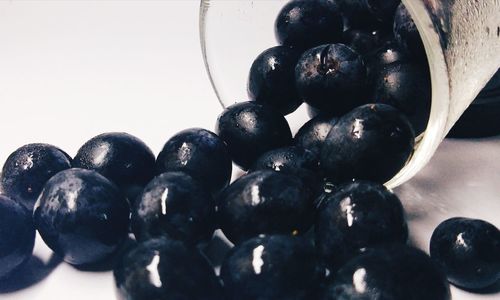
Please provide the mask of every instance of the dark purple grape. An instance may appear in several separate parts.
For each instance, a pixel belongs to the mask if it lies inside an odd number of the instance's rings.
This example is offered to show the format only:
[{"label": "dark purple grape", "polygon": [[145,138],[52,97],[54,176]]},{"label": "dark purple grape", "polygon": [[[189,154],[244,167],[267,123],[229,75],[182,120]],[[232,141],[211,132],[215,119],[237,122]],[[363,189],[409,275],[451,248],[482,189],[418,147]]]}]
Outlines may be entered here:
[{"label": "dark purple grape", "polygon": [[296,86],[299,93],[305,102],[325,113],[340,115],[364,103],[366,99],[365,95],[367,83],[366,72],[366,68],[360,55],[350,48],[342,44],[331,44],[315,47],[305,52],[299,60],[295,70]]},{"label": "dark purple grape", "polygon": [[382,46],[387,40],[391,38],[391,34],[383,30],[370,30],[350,29],[343,32],[343,43],[351,48],[361,55],[366,55],[366,54],[374,51]]},{"label": "dark purple grape", "polygon": [[426,61],[426,54],[423,43],[417,28],[411,16],[403,4],[401,3],[398,7],[395,14],[394,21],[394,27],[393,27],[395,39],[400,47],[409,54],[416,60],[422,61]]},{"label": "dark purple grape", "polygon": [[216,131],[220,138],[226,142],[233,161],[238,165],[244,169],[248,169],[257,158],[264,153],[270,150],[290,145],[292,144],[292,136],[289,125],[286,120],[282,115],[266,106],[251,101],[238,103],[226,108],[218,118],[216,126]]},{"label": "dark purple grape", "polygon": [[280,11],[275,23],[275,32],[278,43],[288,46],[293,46],[302,49],[306,49],[323,44],[336,42],[340,41],[343,29],[343,22],[335,1],[321,0],[291,0]]},{"label": "dark purple grape", "polygon": [[370,53],[365,56],[365,60],[367,68],[368,77],[370,81],[370,84],[373,84],[373,78],[378,77],[381,70],[390,64],[397,62],[409,62],[409,56],[399,48],[394,41],[387,42],[375,52]]},{"label": "dark purple grape", "polygon": [[365,0],[369,11],[380,21],[384,23],[391,24],[393,23],[395,12],[398,6],[402,2],[399,0]]},{"label": "dark purple grape", "polygon": [[302,126],[296,134],[294,138],[294,143],[298,146],[311,151],[319,156],[323,144],[330,131],[337,122],[338,118],[334,117],[330,117],[322,115],[318,115],[307,122]]},{"label": "dark purple grape", "polygon": [[435,300],[451,300],[449,285],[443,272],[424,252],[407,246],[393,245],[369,250],[363,254],[354,258],[341,268],[337,273],[332,276],[332,280],[326,287],[319,300],[336,300],[340,299],[359,300]]},{"label": "dark purple grape", "polygon": [[35,240],[35,229],[33,225],[32,216],[31,212],[23,205],[3,195],[0,195],[0,280],[6,279],[22,266],[27,260],[31,258]]},{"label": "dark purple grape", "polygon": [[260,156],[249,171],[249,172],[253,172],[257,170],[272,170],[277,172],[281,172],[294,175],[302,179],[310,189],[313,189],[318,195],[321,191],[323,178],[322,173],[319,167],[319,154],[303,148],[295,146],[290,146],[269,151]]},{"label": "dark purple grape", "polygon": [[316,246],[320,255],[327,264],[334,269],[338,268],[363,249],[373,247],[381,244],[398,243],[406,243],[408,236],[408,231],[402,204],[396,195],[387,190],[383,185],[365,181],[356,181],[338,187],[336,191],[327,195],[323,200],[319,210],[315,228],[316,240]]},{"label": "dark purple grape", "polygon": [[228,239],[234,243],[239,243],[249,238],[262,234],[301,234],[305,232],[311,227],[314,210],[313,202],[316,191],[309,187],[304,180],[294,175],[268,170],[259,170],[240,177],[222,192],[217,201],[217,214],[220,227]]},{"label": "dark purple grape", "polygon": [[25,145],[19,148],[8,157],[3,167],[0,177],[0,187],[3,194],[19,202],[25,206],[31,211],[44,185],[52,176],[61,171],[71,167],[71,161],[68,155],[60,149],[54,146],[47,144],[34,143]]},{"label": "dark purple grape", "polygon": [[216,194],[228,185],[231,179],[232,167],[232,162],[227,147],[222,139],[215,134],[207,130],[199,128],[190,128],[182,131],[176,134],[166,142],[156,161],[156,170],[157,174],[174,171],[181,171],[187,173],[197,179],[208,187],[212,193]]},{"label": "dark purple grape", "polygon": [[314,248],[308,241],[302,238],[290,236],[271,235],[269,236],[260,236],[246,241],[232,249],[224,261],[221,268],[221,277],[224,283],[227,299],[253,300],[258,299],[288,299],[299,300],[314,299],[325,271],[320,268],[316,258]]},{"label": "dark purple grape", "polygon": [[128,203],[116,185],[95,171],[74,168],[59,172],[46,183],[36,203],[33,217],[36,228],[47,245],[67,262],[74,265],[80,265],[97,263],[113,254],[127,237],[128,233],[130,209]]},{"label": "dark purple grape", "polygon": [[258,56],[251,66],[248,81],[248,91],[249,99],[270,106],[277,111],[285,115],[291,113],[297,109],[302,102],[295,88],[295,67],[300,56],[301,52],[293,48],[285,46],[277,46],[266,50]]},{"label": "dark purple grape", "polygon": [[371,12],[367,4],[366,0],[335,0],[340,9],[342,15],[344,19],[344,29],[365,29],[370,30],[379,29],[387,26],[378,20],[376,16]]},{"label": "dark purple grape", "polygon": [[129,200],[133,202],[140,191],[154,176],[154,172],[155,156],[148,146],[142,141],[134,136],[126,133],[116,132],[111,132],[98,135],[86,142],[78,151],[73,163],[73,167],[87,169],[96,171],[113,182],[128,196]]},{"label": "dark purple grape", "polygon": [[375,103],[379,103],[388,104],[398,109],[407,116],[417,135],[425,131],[430,116],[431,104],[431,85],[429,72],[427,68],[416,63],[406,62],[388,64],[381,69],[379,73],[373,75],[373,91],[372,98]]},{"label": "dark purple grape", "polygon": [[293,146],[276,149],[265,153],[255,162],[250,170],[250,172],[258,170],[272,170],[289,174],[298,175],[302,172],[307,171],[318,171],[319,167],[318,157],[311,151],[301,147]]},{"label": "dark purple grape", "polygon": [[353,179],[367,180],[384,183],[390,179],[405,165],[413,150],[415,136],[411,125],[406,116],[391,106],[383,104],[367,104],[357,108],[340,118],[337,124],[333,127],[323,145],[320,162],[322,167],[333,181],[349,181]]},{"label": "dark purple grape", "polygon": [[203,185],[185,173],[179,172],[168,172],[155,177],[151,182],[147,184],[135,205],[132,212],[132,229],[137,239],[143,240],[164,235],[191,243],[196,243],[202,241],[207,241],[211,238],[215,228],[215,202],[212,197],[210,191]]},{"label": "dark purple grape", "polygon": [[119,260],[113,271],[118,300],[142,300],[146,299],[165,300],[175,299],[204,300],[217,300],[224,299],[221,284],[209,263],[201,253],[179,241],[163,239],[153,239],[140,243],[125,253]]},{"label": "dark purple grape", "polygon": [[431,257],[441,265],[445,271],[450,282],[458,286],[469,289],[478,289],[485,288],[497,282],[500,278],[500,231],[493,225],[485,221],[481,220],[465,218],[451,218],[441,223],[435,230],[432,235],[430,245],[430,251]]}]

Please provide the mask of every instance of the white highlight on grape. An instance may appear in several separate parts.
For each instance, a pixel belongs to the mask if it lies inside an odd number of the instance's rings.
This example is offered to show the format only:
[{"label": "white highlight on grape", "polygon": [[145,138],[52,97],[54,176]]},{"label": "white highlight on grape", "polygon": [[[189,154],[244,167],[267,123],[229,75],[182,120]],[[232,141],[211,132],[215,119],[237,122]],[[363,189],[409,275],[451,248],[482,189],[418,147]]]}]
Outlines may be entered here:
[{"label": "white highlight on grape", "polygon": [[[33,154],[30,154],[26,159],[25,165],[24,163],[22,167],[25,170],[32,168],[34,164],[33,161]],[[16,165],[17,167],[17,162]]]},{"label": "white highlight on grape", "polygon": [[347,223],[348,223],[348,227],[350,227],[353,225],[355,218],[354,214],[354,210],[355,204],[351,204],[351,198],[348,197],[344,199],[340,203],[342,211],[346,213]]},{"label": "white highlight on grape", "polygon": [[353,124],[352,134],[357,138],[361,138],[363,131],[363,120],[359,119],[356,119],[355,122],[354,126]]},{"label": "white highlight on grape", "polygon": [[160,261],[159,251],[155,251],[155,255],[152,260],[150,264],[146,267],[149,273],[149,277],[150,281],[154,286],[159,288],[162,287],[162,284],[158,270],[158,266]]},{"label": "white highlight on grape", "polygon": [[262,258],[262,254],[264,249],[264,245],[260,245],[253,250],[253,256],[252,265],[254,269],[255,274],[260,274],[262,270],[262,266],[264,265],[264,262]]},{"label": "white highlight on grape", "polygon": [[67,193],[68,196],[67,205],[67,206],[69,210],[74,210],[76,207],[76,200],[78,196],[78,192],[76,191],[72,191]]},{"label": "white highlight on grape", "polygon": [[110,145],[108,144],[103,144],[101,145],[100,145],[98,151],[97,149],[93,160],[93,164],[97,166],[101,166],[104,162],[106,157],[108,154],[110,150]]},{"label": "white highlight on grape", "polygon": [[456,243],[456,244],[460,245],[464,247],[467,247],[468,246],[463,237],[463,233],[461,233],[457,236]]},{"label": "white highlight on grape", "polygon": [[184,142],[179,150],[179,157],[180,161],[183,166],[186,166],[191,156],[191,150],[188,144]]},{"label": "white highlight on grape", "polygon": [[167,209],[166,200],[168,196],[169,189],[167,188],[165,188],[165,189],[161,196],[161,202],[162,214],[164,214],[165,216]]},{"label": "white highlight on grape", "polygon": [[361,268],[357,270],[356,271],[353,275],[353,283],[355,290],[359,293],[364,293],[366,290],[367,284],[365,278],[367,273],[366,270],[367,269]]},{"label": "white highlight on grape", "polygon": [[261,201],[259,187],[256,185],[252,185],[251,190],[251,202],[252,206],[254,206],[258,205]]},{"label": "white highlight on grape", "polygon": [[270,65],[272,70],[275,70],[277,65],[277,61],[275,57],[270,57],[268,61],[269,65]]}]

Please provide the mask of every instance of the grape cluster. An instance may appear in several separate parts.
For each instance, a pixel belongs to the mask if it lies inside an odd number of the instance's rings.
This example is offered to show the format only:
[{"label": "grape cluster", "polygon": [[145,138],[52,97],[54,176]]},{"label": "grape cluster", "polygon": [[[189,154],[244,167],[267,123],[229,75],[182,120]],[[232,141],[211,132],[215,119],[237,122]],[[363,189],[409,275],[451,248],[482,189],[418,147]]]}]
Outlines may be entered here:
[{"label": "grape cluster", "polygon": [[[415,26],[404,6],[398,0],[292,0],[283,7],[276,19],[275,32],[280,45],[266,50],[257,57],[250,69],[248,85],[249,100],[226,108],[217,119],[214,132],[200,128],[185,129],[170,138],[157,157],[141,139],[125,133],[104,133],[85,142],[73,158],[57,147],[46,144],[30,144],[17,149],[5,161],[0,180],[0,281],[19,271],[32,254],[36,229],[48,247],[70,264],[84,267],[113,261],[117,298],[130,300],[161,299],[372,299],[449,300],[449,282],[470,289],[485,288],[500,279],[500,231],[485,221],[457,218],[445,221],[433,233],[430,248],[432,259],[423,252],[408,245],[408,228],[401,200],[383,185],[401,169],[412,155],[416,136],[425,131],[430,109],[430,86],[425,52]],[[227,253],[217,275],[205,251],[218,228],[234,247]],[[285,117],[305,101],[318,114],[293,135]],[[245,174],[231,182],[233,163],[245,170]]]}]

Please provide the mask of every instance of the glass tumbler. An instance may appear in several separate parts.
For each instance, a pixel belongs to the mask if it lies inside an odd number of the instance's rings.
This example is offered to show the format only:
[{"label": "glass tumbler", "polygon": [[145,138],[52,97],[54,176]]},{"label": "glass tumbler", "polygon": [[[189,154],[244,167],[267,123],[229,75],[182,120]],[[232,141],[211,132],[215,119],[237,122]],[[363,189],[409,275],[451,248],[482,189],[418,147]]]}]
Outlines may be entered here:
[{"label": "glass tumbler", "polygon": [[[450,129],[500,66],[500,0],[402,0],[415,22],[422,38],[430,67],[432,91],[431,113],[426,131],[418,139],[414,153],[403,169],[386,184],[390,188],[396,187],[408,180],[421,170],[430,159]],[[225,107],[239,101],[246,101],[248,96],[246,90],[248,72],[253,61],[262,51],[277,44],[274,35],[274,21],[280,10],[288,0],[201,0],[200,15],[200,35],[202,51],[205,63],[212,85],[221,103]],[[306,121],[306,117],[303,113],[302,123]]]}]

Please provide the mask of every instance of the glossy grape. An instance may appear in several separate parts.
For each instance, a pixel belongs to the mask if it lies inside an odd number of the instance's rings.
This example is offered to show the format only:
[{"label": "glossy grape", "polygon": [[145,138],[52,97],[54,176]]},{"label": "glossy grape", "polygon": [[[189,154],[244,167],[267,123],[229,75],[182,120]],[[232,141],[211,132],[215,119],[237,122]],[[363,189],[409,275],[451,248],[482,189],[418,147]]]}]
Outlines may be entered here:
[{"label": "glossy grape", "polygon": [[113,271],[118,300],[142,300],[146,299],[165,300],[175,299],[204,300],[217,300],[224,299],[221,285],[208,261],[194,248],[187,246],[182,242],[164,238],[145,241],[132,248],[121,257]]},{"label": "glossy grape", "polygon": [[362,57],[352,49],[343,44],[329,44],[319,46],[308,50],[301,56],[295,70],[296,87],[299,93],[305,102],[325,113],[340,115],[349,111],[359,105],[364,104],[366,99],[365,95],[367,82],[366,69]]},{"label": "glossy grape", "polygon": [[398,62],[409,62],[409,56],[397,46],[396,42],[390,41],[383,44],[380,48],[373,52],[366,55],[365,60],[367,68],[367,72],[370,84],[374,84],[373,83],[374,78],[379,77],[380,71],[387,66],[393,63]]},{"label": "glossy grape", "polygon": [[275,32],[278,42],[283,45],[296,47],[302,49],[306,49],[323,44],[337,42],[340,40],[343,28],[342,18],[339,12],[338,7],[335,1],[317,0],[291,0],[280,11],[275,23]]},{"label": "glossy grape", "polygon": [[173,171],[181,171],[189,174],[197,179],[204,184],[215,194],[217,193],[228,185],[231,177],[232,167],[232,162],[226,144],[216,134],[207,130],[199,128],[190,128],[182,131],[173,136],[164,145],[156,161],[156,170],[157,174]]},{"label": "glossy grape", "polygon": [[351,48],[361,55],[365,55],[369,53],[374,51],[380,47],[390,38],[391,34],[383,30],[370,30],[350,29],[343,32],[343,43]]},{"label": "glossy grape", "polygon": [[97,135],[85,143],[78,151],[74,159],[73,167],[87,169],[96,171],[119,186],[128,197],[130,201],[134,201],[137,194],[154,175],[155,156],[145,143],[136,137],[126,133],[114,132]]},{"label": "glossy grape", "polygon": [[248,240],[232,249],[224,261],[221,268],[221,277],[224,283],[225,291],[228,299],[252,300],[257,299],[267,300],[276,299],[291,299],[298,300],[313,299],[324,273],[319,266],[315,256],[314,248],[308,241],[298,237],[275,235],[261,236]]},{"label": "glossy grape", "polygon": [[285,115],[293,112],[299,107],[302,101],[295,88],[295,78],[294,74],[296,65],[301,53],[296,49],[285,46],[276,46],[264,51],[256,58],[251,67],[248,80],[248,91],[249,99],[272,107],[277,111]]},{"label": "glossy grape", "polygon": [[27,260],[31,258],[35,240],[35,229],[33,224],[31,212],[21,204],[3,195],[0,195],[0,280],[7,278],[19,269]]},{"label": "glossy grape", "polygon": [[320,206],[315,228],[316,244],[319,253],[329,266],[333,268],[338,268],[362,249],[389,243],[406,243],[408,232],[402,204],[396,195],[387,190],[383,185],[365,181],[359,181],[340,186],[337,190],[323,198]]},{"label": "glossy grape", "polygon": [[265,153],[255,162],[250,170],[250,172],[258,170],[265,170],[267,169],[279,172],[284,172],[289,174],[300,175],[301,172],[308,171],[317,171],[319,168],[318,158],[312,151],[296,146],[287,147],[276,149]]},{"label": "glossy grape", "polygon": [[371,250],[351,260],[332,276],[332,280],[326,287],[320,300],[335,300],[339,299],[360,300],[398,300],[402,299],[411,300],[451,300],[449,286],[443,272],[426,254],[419,250],[406,246],[394,245]]},{"label": "glossy grape", "polygon": [[68,155],[60,149],[54,146],[47,144],[35,143],[25,145],[19,148],[8,157],[3,167],[0,177],[0,187],[3,194],[21,203],[31,211],[44,185],[52,176],[61,171],[71,167],[71,161]]},{"label": "glossy grape", "polygon": [[466,218],[452,218],[443,222],[436,228],[431,237],[430,248],[431,257],[435,260],[442,266],[446,273],[450,282],[458,286],[469,289],[478,289],[487,287],[500,280],[500,231],[494,225],[482,220]]},{"label": "glossy grape", "polygon": [[394,63],[387,65],[380,70],[379,73],[373,76],[374,90],[372,96],[373,102],[388,104],[396,108],[405,114],[412,125],[416,135],[418,135],[424,131],[427,125],[430,116],[431,102],[431,85],[429,72],[426,66],[421,66],[415,63],[405,62],[407,63]]},{"label": "glossy grape", "polygon": [[129,205],[117,186],[95,171],[75,168],[60,172],[47,182],[35,206],[34,215],[35,226],[46,244],[57,254],[70,264],[79,265],[98,263],[112,255],[126,238],[128,233],[130,212]]},{"label": "glossy grape", "polygon": [[355,179],[367,180],[384,183],[390,179],[403,167],[413,151],[415,135],[411,125],[406,117],[398,110],[388,105],[382,104],[367,104],[357,108],[342,117],[330,132],[322,148],[320,164],[332,180],[343,182]]},{"label": "glossy grape", "polygon": [[395,39],[400,47],[409,54],[416,60],[422,61],[426,61],[426,54],[423,43],[421,39],[417,28],[410,14],[404,5],[401,3],[398,7],[395,14],[393,27],[394,35]]},{"label": "glossy grape", "polygon": [[244,169],[248,169],[257,158],[264,153],[270,150],[286,146],[291,145],[292,141],[292,136],[289,125],[283,116],[270,108],[254,102],[241,102],[228,107],[222,113],[218,118],[216,126],[216,131],[220,138],[226,142],[233,161],[238,165]]},{"label": "glossy grape", "polygon": [[258,170],[273,170],[277,172],[281,172],[294,175],[300,177],[307,185],[311,189],[315,191],[318,195],[321,190],[323,175],[319,166],[319,155],[309,150],[296,146],[289,146],[267,152],[260,156],[249,171],[250,172]]},{"label": "glossy grape", "polygon": [[380,21],[386,23],[392,24],[395,12],[398,6],[402,2],[399,0],[365,0],[369,11]]},{"label": "glossy grape", "polygon": [[342,15],[344,19],[344,29],[363,29],[372,30],[379,29],[386,26],[381,22],[378,19],[369,8],[368,4],[366,0],[331,0],[331,2],[336,2],[341,10]]},{"label": "glossy grape", "polygon": [[322,115],[318,115],[304,124],[299,130],[294,137],[294,144],[298,146],[313,152],[318,155],[321,151],[322,146],[327,137],[334,125],[338,122],[338,118]]},{"label": "glossy grape", "polygon": [[313,203],[315,191],[307,185],[305,181],[296,176],[269,170],[260,170],[241,177],[224,190],[219,197],[217,202],[218,210],[218,219],[220,227],[230,241],[237,243],[260,234],[300,234],[306,232],[312,224],[312,218],[314,211]]},{"label": "glossy grape", "polygon": [[137,239],[144,240],[154,237],[165,235],[191,243],[196,243],[200,241],[206,241],[211,238],[215,228],[215,202],[212,197],[210,191],[202,184],[185,173],[179,172],[168,172],[155,177],[144,189],[133,209],[132,220],[132,229]]}]

